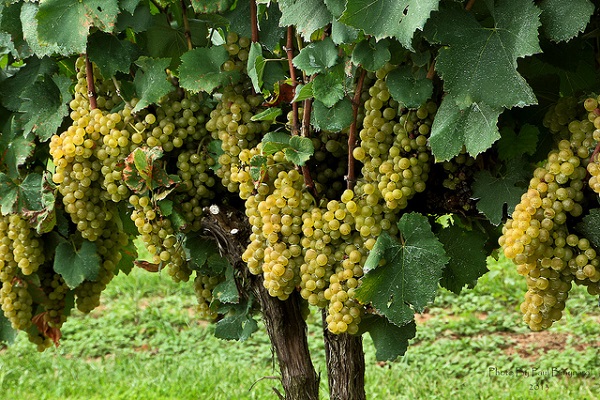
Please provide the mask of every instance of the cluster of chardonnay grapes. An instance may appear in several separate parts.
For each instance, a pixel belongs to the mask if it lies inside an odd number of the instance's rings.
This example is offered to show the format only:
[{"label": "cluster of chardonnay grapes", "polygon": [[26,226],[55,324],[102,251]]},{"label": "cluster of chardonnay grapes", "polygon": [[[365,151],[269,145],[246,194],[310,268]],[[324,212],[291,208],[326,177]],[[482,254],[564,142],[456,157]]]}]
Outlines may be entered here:
[{"label": "cluster of chardonnay grapes", "polygon": [[[40,351],[52,345],[52,340],[41,333],[38,327],[45,327],[59,330],[65,320],[65,298],[68,288],[61,277],[52,270],[52,266],[47,264],[44,254],[44,248],[42,239],[31,226],[29,222],[18,214],[0,216],[0,304],[4,315],[11,324],[13,329],[26,331],[31,341],[37,345]],[[44,298],[43,304],[39,304],[40,298]],[[40,296],[41,291],[44,295]]]},{"label": "cluster of chardonnay grapes", "polygon": [[[320,132],[312,137],[315,153],[309,164],[319,197],[315,200],[305,184],[305,177],[285,160],[285,155],[281,152],[262,157],[266,160],[263,167],[252,170],[252,161],[261,155],[261,144],[253,148],[241,149],[236,160],[231,162],[230,175],[222,181],[226,185],[235,183],[241,198],[246,201],[246,213],[252,228],[251,241],[242,257],[252,274],[263,274],[265,286],[271,295],[283,300],[299,288],[301,296],[311,305],[326,309],[327,328],[333,333],[356,333],[365,307],[354,299],[354,292],[363,273],[363,265],[382,230],[396,235],[398,214],[415,194],[424,191],[431,160],[427,140],[437,107],[432,101],[413,111],[403,108],[391,98],[385,82],[385,75],[394,67],[389,65],[377,73],[377,79],[368,90],[363,113],[360,145],[354,149],[354,157],[362,162],[361,177],[354,188],[344,190],[347,170],[348,139],[347,132]],[[291,111],[288,115],[288,124],[292,120]],[[230,153],[227,162],[235,155]]]},{"label": "cluster of chardonnay grapes", "polygon": [[[573,282],[587,287],[589,294],[600,295],[600,257],[588,239],[578,233],[572,222],[582,215],[586,204],[586,187],[595,188],[598,165],[596,159],[591,159],[600,138],[600,122],[597,98],[590,98],[585,101],[585,113],[581,113],[577,103],[574,99],[565,98],[549,111],[545,119],[546,126],[560,139],[556,148],[549,152],[546,162],[535,170],[527,192],[523,194],[510,219],[506,223],[499,241],[507,258],[512,259],[517,266],[518,272],[526,277],[529,289],[521,306],[524,321],[535,331],[548,328],[562,316],[568,294]],[[588,170],[591,176],[588,180]]]},{"label": "cluster of chardonnay grapes", "polygon": [[194,290],[198,304],[197,309],[198,317],[205,320],[211,321],[215,320],[218,316],[217,312],[210,306],[213,301],[213,291],[218,284],[224,280],[223,276],[217,276],[207,275],[197,272],[194,282]]},{"label": "cluster of chardonnay grapes", "polygon": [[264,100],[263,95],[251,93],[252,83],[245,73],[250,41],[247,37],[239,37],[234,31],[227,34],[225,47],[231,58],[223,64],[222,69],[227,72],[234,71],[242,72],[242,77],[239,82],[231,85],[225,86],[220,94],[220,98],[215,108],[210,114],[210,118],[206,124],[206,129],[212,134],[212,138],[220,141],[223,153],[218,160],[220,167],[216,171],[217,176],[221,179],[223,185],[231,192],[238,192],[238,183],[231,180],[231,175],[240,169],[239,155],[244,150],[250,149],[256,146],[264,134],[269,131],[271,123],[266,121],[252,121],[252,117],[264,109],[260,107]]}]

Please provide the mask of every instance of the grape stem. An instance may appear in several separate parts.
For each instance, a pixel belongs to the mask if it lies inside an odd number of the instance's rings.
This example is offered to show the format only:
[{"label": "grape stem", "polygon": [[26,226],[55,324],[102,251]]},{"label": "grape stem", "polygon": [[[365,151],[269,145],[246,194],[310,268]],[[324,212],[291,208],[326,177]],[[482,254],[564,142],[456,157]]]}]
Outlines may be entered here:
[{"label": "grape stem", "polygon": [[90,105],[90,109],[92,110],[97,108],[96,94],[95,90],[93,72],[93,67],[91,61],[86,53],[85,59],[86,71],[86,77],[88,93],[88,97]]},{"label": "grape stem", "polygon": [[353,119],[349,129],[348,144],[348,159],[347,182],[347,189],[353,189],[356,182],[355,161],[353,154],[354,149],[357,143],[357,120],[360,103],[361,94],[364,81],[366,74],[366,70],[363,69],[359,77],[352,102],[353,104]]},{"label": "grape stem", "polygon": [[188,50],[192,50],[193,46],[192,42],[191,33],[190,27],[187,15],[187,7],[185,3],[185,0],[181,0],[182,16],[184,27],[184,34],[186,38],[188,49]]},{"label": "grape stem", "polygon": [[[312,99],[306,99],[303,103],[303,115],[301,132],[303,137],[310,138],[310,121],[312,106]],[[318,199],[318,194],[307,163],[302,166],[302,172],[304,179],[304,183],[314,197]]]},{"label": "grape stem", "polygon": [[435,75],[435,58],[431,63],[428,70],[426,77],[428,79],[432,81]]},{"label": "grape stem", "polygon": [[465,10],[470,11],[474,5],[474,4],[476,0],[469,0],[465,7]]},{"label": "grape stem", "polygon": [[250,0],[250,4],[251,34],[251,41],[254,43],[258,42],[259,40],[258,19],[257,16],[257,5],[255,0]]},{"label": "grape stem", "polygon": [[[285,50],[287,55],[291,84],[294,89],[294,94],[297,86],[297,82],[296,71],[293,64],[293,60],[294,46],[293,42],[294,36],[294,30],[293,26],[288,26],[287,31],[287,41]],[[299,135],[299,108],[297,102],[292,102],[292,115],[291,134],[294,136]]]}]

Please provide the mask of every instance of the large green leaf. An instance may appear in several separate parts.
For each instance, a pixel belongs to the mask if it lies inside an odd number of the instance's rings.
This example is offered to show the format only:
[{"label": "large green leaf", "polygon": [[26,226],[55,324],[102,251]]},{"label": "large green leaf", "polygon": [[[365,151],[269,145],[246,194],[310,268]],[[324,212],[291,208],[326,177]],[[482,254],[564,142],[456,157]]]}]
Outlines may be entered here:
[{"label": "large green leaf", "polygon": [[170,60],[166,58],[161,58],[157,59],[146,57],[141,57],[135,62],[140,68],[136,73],[134,80],[135,89],[139,100],[132,112],[136,113],[151,104],[156,103],[173,89],[173,86],[167,78],[166,69],[170,64]]},{"label": "large green leaf", "polygon": [[302,70],[307,74],[310,75],[326,71],[327,68],[331,68],[337,63],[338,55],[338,51],[331,38],[325,38],[324,40],[311,43],[301,50],[299,54],[293,59],[293,64]]},{"label": "large green leaf", "polygon": [[484,103],[473,103],[467,108],[461,110],[451,95],[447,95],[442,102],[435,117],[430,138],[430,144],[432,152],[438,161],[448,160],[459,154],[464,145],[469,154],[475,156],[491,147],[494,142],[500,138],[497,126],[497,122],[502,109],[491,107]]},{"label": "large green leaf", "polygon": [[263,79],[263,75],[265,68],[266,61],[262,54],[262,46],[258,43],[252,43],[250,47],[247,63],[247,73],[251,80],[255,91],[258,93],[262,93]]},{"label": "large green leaf", "polygon": [[23,36],[31,50],[39,57],[49,56],[55,53],[60,53],[61,49],[59,45],[57,44],[40,43],[38,36],[38,23],[36,17],[40,5],[36,3],[22,3],[20,18],[22,26]]},{"label": "large green leaf", "polygon": [[265,155],[270,155],[279,151],[283,151],[287,160],[299,166],[303,166],[314,153],[314,146],[311,140],[308,138],[297,136],[291,136],[283,132],[270,132],[265,135],[262,140],[263,145],[262,152]]},{"label": "large green leaf", "polygon": [[42,141],[47,141],[54,135],[62,123],[64,117],[68,115],[69,110],[67,104],[71,98],[69,91],[71,80],[63,75],[56,75],[51,78],[46,75],[44,80],[39,80],[25,90],[20,96],[21,101],[19,120],[23,125],[25,133],[32,132]]},{"label": "large green leaf", "polygon": [[387,73],[386,81],[390,94],[394,100],[398,101],[406,107],[411,108],[417,108],[431,98],[433,91],[433,81],[426,78],[426,73],[424,69],[418,69],[415,73],[410,66],[401,66]]},{"label": "large green leaf", "polygon": [[102,76],[108,79],[116,74],[117,71],[128,73],[132,62],[138,58],[139,54],[139,50],[134,44],[127,40],[120,40],[114,35],[98,31],[90,36],[88,40],[87,53],[91,61],[95,63],[99,69]]},{"label": "large green leaf", "polygon": [[67,55],[86,52],[87,35],[92,26],[107,32],[113,31],[119,9],[117,0],[42,0],[36,17],[38,25],[38,37],[41,45],[58,45],[62,54]]},{"label": "large green leaf", "polygon": [[518,134],[512,129],[508,127],[501,129],[501,137],[497,144],[498,146],[498,155],[501,160],[506,161],[519,158],[526,154],[533,155],[537,149],[538,137],[541,134],[539,130],[535,125],[525,124],[521,128]]},{"label": "large green leaf", "polygon": [[450,259],[444,271],[440,284],[447,289],[457,294],[466,286],[470,288],[474,287],[478,278],[487,272],[487,257],[484,248],[487,238],[481,232],[465,229],[455,224],[441,230],[436,237],[443,243],[446,253]]},{"label": "large green leaf", "polygon": [[312,90],[315,99],[323,103],[327,107],[331,107],[341,100],[345,96],[344,79],[344,64],[338,64],[338,65],[314,77],[312,81]]},{"label": "large green leaf", "polygon": [[312,33],[328,24],[332,22],[332,15],[325,4],[324,0],[279,0],[278,3],[282,14],[279,22],[279,26],[286,27],[290,25],[294,25],[300,34],[308,41]]},{"label": "large green leaf", "polygon": [[353,122],[353,110],[352,103],[348,98],[344,98],[331,107],[328,107],[320,101],[314,101],[311,116],[311,123],[316,129],[327,130],[336,132],[348,127]]},{"label": "large green leaf", "polygon": [[581,233],[594,245],[596,249],[600,249],[600,208],[596,208],[589,210],[589,213],[583,218],[581,222],[577,224],[577,230]]},{"label": "large green leaf", "polygon": [[17,334],[16,330],[12,328],[10,321],[5,317],[3,311],[0,315],[0,343],[8,344],[12,344],[16,338]]},{"label": "large green leaf", "polygon": [[239,78],[239,74],[235,71],[225,72],[220,69],[223,64],[229,57],[226,49],[222,46],[214,46],[209,48],[197,48],[188,52],[181,57],[182,62],[179,69],[180,85],[184,88],[193,92],[204,91],[210,93],[215,89],[221,86],[235,81]]},{"label": "large green leaf", "polygon": [[42,77],[55,74],[58,70],[55,63],[50,59],[46,57],[41,59],[36,57],[31,57],[23,67],[19,69],[17,73],[10,77],[0,82],[0,101],[4,107],[12,111],[19,111],[21,104],[21,94],[29,89],[36,81]]},{"label": "large green leaf", "polygon": [[81,284],[84,280],[95,281],[97,278],[101,262],[101,260],[97,253],[97,249],[96,244],[87,240],[83,240],[81,246],[78,250],[73,243],[66,241],[59,244],[56,248],[54,263],[54,271],[62,276],[68,286],[72,289]]},{"label": "large green leaf", "polygon": [[15,179],[19,176],[19,172],[18,168],[25,163],[28,158],[32,155],[34,150],[33,135],[29,133],[26,134],[17,129],[14,116],[5,122],[4,126],[0,126],[0,159],[7,169],[7,175],[11,178]]},{"label": "large green leaf", "polygon": [[439,51],[436,62],[436,69],[444,81],[444,88],[452,95],[460,110],[466,110],[474,104],[494,109],[526,106],[537,102],[533,91],[517,70],[517,59],[541,52],[538,41],[539,16],[540,10],[528,1],[501,0],[494,2],[487,2],[491,7],[490,12],[493,22],[493,28],[481,24],[472,12],[465,11],[461,4],[449,4],[433,15],[425,30],[426,35],[431,42],[445,45]]},{"label": "large green leaf", "polygon": [[[398,224],[401,235],[400,242],[385,232],[380,235],[365,264],[366,273],[355,293],[356,299],[364,304],[371,303],[378,312],[386,317],[395,325],[402,326],[412,321],[416,312],[422,312],[427,304],[435,298],[442,271],[448,259],[443,246],[434,235],[429,224],[427,217],[417,213],[403,214]],[[386,262],[381,265],[382,260]]]},{"label": "large green leaf", "polygon": [[389,48],[389,40],[384,40],[376,41],[373,39],[361,41],[356,45],[352,53],[352,62],[369,71],[376,71],[383,67],[391,58],[391,54]]},{"label": "large green leaf", "polygon": [[252,305],[252,297],[248,300],[239,304],[231,304],[227,303],[226,306],[220,308],[219,312],[227,313],[226,316],[217,323],[215,327],[215,336],[222,339],[229,340],[236,340],[243,341],[249,338],[254,331],[258,330],[258,326],[257,321],[253,319],[251,315]]},{"label": "large green leaf", "polygon": [[567,1],[561,0],[542,0],[538,5],[542,11],[540,18],[542,23],[542,28],[547,37],[557,42],[570,40],[585,29],[590,20],[595,8],[594,4],[588,0],[571,0]]},{"label": "large green leaf", "polygon": [[496,225],[501,224],[505,205],[506,204],[509,216],[514,210],[515,206],[519,203],[521,195],[527,190],[518,184],[522,183],[527,175],[527,168],[523,163],[516,159],[509,163],[506,173],[493,175],[490,171],[486,170],[478,171],[474,176],[474,182],[472,186],[473,192],[473,197],[479,199],[477,203],[477,209],[483,213],[492,224]]},{"label": "large green leaf", "polygon": [[376,359],[379,361],[393,361],[398,357],[404,355],[408,347],[408,341],[416,336],[416,325],[414,320],[402,326],[398,326],[388,321],[387,318],[373,314],[368,314],[363,317],[360,324],[360,333],[368,332],[372,339],[376,350]]},{"label": "large green leaf", "polygon": [[412,41],[415,32],[422,29],[429,17],[431,12],[438,9],[439,0],[347,0],[346,8],[339,21],[346,24],[361,29],[367,34],[371,35],[378,39],[389,37],[394,37],[408,49],[413,50]]}]

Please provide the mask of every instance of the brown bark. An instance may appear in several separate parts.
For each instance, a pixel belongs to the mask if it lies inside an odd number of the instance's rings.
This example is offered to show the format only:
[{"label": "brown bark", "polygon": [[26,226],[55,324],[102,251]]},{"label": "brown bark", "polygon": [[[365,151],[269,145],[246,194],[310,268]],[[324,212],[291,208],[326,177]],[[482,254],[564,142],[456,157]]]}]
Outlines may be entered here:
[{"label": "brown bark", "polygon": [[324,329],[324,337],[330,395],[330,400],[366,400],[364,375],[365,365],[364,354],[362,344],[362,336],[355,336],[347,334],[336,335],[327,330],[325,320],[325,313],[323,313]]},{"label": "brown bark", "polygon": [[[319,378],[312,363],[308,346],[307,335],[307,326],[302,316],[299,296],[296,292],[286,301],[271,297],[263,285],[263,277],[250,275],[241,256],[247,244],[250,230],[246,217],[241,211],[228,207],[221,206],[216,208],[212,206],[203,222],[203,226],[217,241],[224,255],[241,275],[240,281],[250,282],[250,287],[246,291],[246,296],[249,289],[259,301],[261,308],[263,320],[273,348],[277,357],[281,375],[281,381],[285,393],[283,397],[274,389],[280,397],[289,400],[317,400],[319,396]],[[238,282],[240,288],[244,283]]]}]

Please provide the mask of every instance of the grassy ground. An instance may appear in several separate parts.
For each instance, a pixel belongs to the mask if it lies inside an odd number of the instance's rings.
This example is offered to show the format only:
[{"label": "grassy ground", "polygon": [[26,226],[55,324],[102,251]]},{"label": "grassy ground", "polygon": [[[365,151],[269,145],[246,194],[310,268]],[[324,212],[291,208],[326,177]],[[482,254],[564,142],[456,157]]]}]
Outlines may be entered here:
[{"label": "grassy ground", "polygon": [[[13,346],[0,351],[0,397],[8,399],[220,399],[274,399],[273,387],[281,389],[276,378],[278,373],[266,335],[262,330],[243,343],[221,341],[212,337],[212,327],[196,320],[194,316],[194,297],[191,284],[178,285],[159,275],[137,270],[129,276],[118,276],[108,288],[103,298],[103,305],[88,316],[75,315],[64,326],[61,347],[39,354],[21,335]],[[443,291],[428,312],[418,317],[418,334],[405,356],[393,363],[376,363],[369,337],[365,339],[366,363],[366,389],[369,399],[540,399],[596,399],[600,390],[600,361],[597,350],[600,344],[600,313],[597,300],[576,289],[568,302],[568,313],[549,332],[531,333],[521,323],[517,305],[526,289],[509,262],[490,262],[490,272],[481,279],[478,287],[459,296]],[[321,391],[323,399],[328,397],[321,337],[316,314],[309,318],[313,361],[322,375]]]}]

